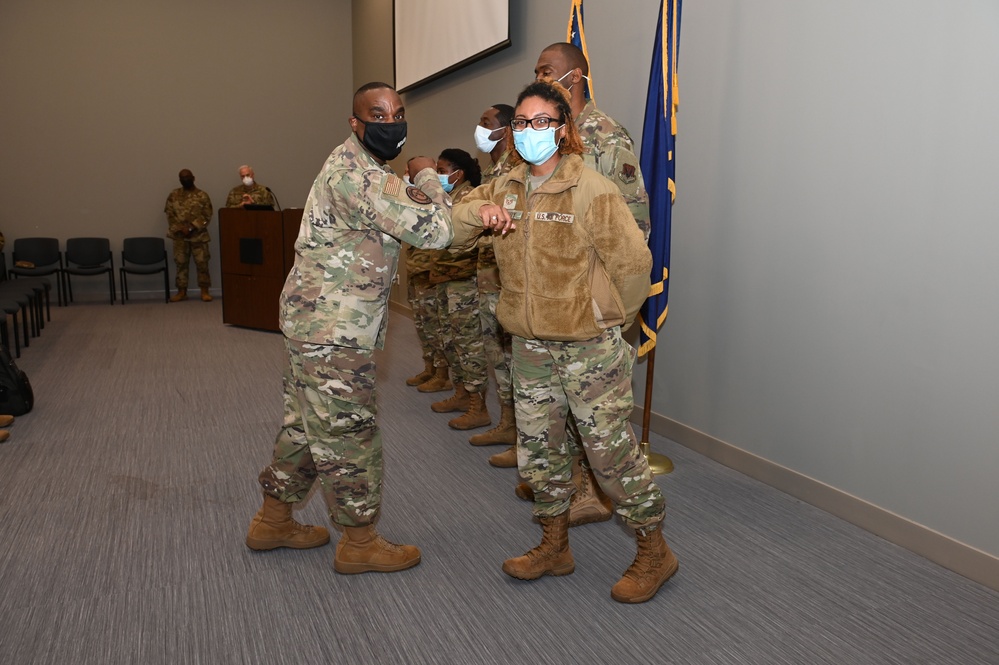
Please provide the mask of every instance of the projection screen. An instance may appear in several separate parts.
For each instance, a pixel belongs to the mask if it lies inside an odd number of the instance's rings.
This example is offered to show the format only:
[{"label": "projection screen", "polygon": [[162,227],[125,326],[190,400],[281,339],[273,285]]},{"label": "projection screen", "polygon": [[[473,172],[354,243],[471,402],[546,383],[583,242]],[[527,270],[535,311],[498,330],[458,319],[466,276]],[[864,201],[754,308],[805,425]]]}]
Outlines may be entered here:
[{"label": "projection screen", "polygon": [[509,17],[508,0],[395,0],[394,9],[395,87],[401,93],[426,83],[509,46]]}]

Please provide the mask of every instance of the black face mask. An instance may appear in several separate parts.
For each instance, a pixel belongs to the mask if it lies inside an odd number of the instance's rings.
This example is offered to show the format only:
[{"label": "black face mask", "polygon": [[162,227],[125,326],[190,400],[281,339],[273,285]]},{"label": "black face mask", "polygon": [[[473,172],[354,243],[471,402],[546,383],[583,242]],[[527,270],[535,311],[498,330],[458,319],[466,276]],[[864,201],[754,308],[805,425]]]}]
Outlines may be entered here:
[{"label": "black face mask", "polygon": [[184,189],[193,189],[194,185],[194,178],[181,178],[180,181],[181,184]]},{"label": "black face mask", "polygon": [[387,161],[393,159],[399,155],[407,138],[407,125],[405,121],[393,123],[367,123],[354,115],[355,119],[365,125],[365,129],[362,143],[371,153],[380,159]]}]

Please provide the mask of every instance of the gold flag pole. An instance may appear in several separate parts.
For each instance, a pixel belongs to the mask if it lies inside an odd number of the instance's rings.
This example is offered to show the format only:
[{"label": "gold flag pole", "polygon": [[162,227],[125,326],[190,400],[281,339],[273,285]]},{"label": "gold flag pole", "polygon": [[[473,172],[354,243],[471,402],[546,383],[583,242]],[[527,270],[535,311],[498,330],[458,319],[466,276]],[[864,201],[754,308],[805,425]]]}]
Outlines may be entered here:
[{"label": "gold flag pole", "polygon": [[660,475],[667,474],[673,471],[674,467],[672,460],[667,456],[651,452],[649,440],[652,390],[654,377],[653,371],[656,351],[654,346],[647,355],[647,374],[646,379],[641,441],[640,448],[648,463],[653,475]]}]

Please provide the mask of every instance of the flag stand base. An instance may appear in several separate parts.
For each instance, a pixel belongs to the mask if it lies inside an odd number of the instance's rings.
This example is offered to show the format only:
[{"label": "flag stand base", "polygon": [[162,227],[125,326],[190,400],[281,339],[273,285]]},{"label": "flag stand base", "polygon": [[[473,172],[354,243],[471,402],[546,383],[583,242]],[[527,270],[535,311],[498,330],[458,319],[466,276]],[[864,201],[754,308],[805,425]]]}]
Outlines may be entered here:
[{"label": "flag stand base", "polygon": [[673,463],[669,457],[656,453],[651,452],[649,442],[640,442],[640,448],[648,463],[653,475],[662,475],[671,473],[674,469]]}]

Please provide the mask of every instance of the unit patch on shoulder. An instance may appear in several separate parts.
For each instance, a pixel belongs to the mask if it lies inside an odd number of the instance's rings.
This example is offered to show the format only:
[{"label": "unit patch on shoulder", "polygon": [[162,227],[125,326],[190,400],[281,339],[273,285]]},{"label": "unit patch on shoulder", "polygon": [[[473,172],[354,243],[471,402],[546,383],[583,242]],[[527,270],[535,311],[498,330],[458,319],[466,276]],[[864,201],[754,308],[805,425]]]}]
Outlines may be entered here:
[{"label": "unit patch on shoulder", "polygon": [[570,214],[550,212],[536,212],[534,218],[538,221],[546,221],[570,224],[574,223],[574,215]]},{"label": "unit patch on shoulder", "polygon": [[622,181],[629,183],[633,182],[636,177],[636,169],[634,164],[626,163],[622,165],[620,176]]},{"label": "unit patch on shoulder", "polygon": [[406,188],[406,193],[411,200],[421,205],[427,205],[433,202],[428,195],[418,188],[414,186],[411,186]]}]

